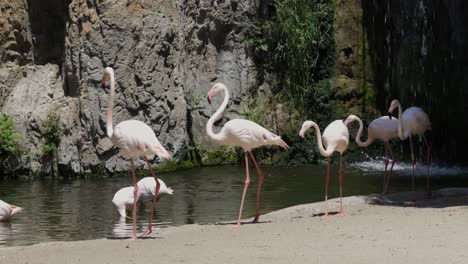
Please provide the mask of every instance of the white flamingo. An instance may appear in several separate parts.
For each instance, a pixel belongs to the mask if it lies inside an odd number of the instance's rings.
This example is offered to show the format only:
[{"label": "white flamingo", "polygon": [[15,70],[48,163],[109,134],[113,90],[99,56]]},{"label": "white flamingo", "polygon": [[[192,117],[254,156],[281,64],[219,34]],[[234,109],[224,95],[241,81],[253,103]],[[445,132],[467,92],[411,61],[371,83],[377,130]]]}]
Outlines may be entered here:
[{"label": "white flamingo", "polygon": [[[383,193],[384,195],[387,191],[390,177],[394,166],[396,162],[395,156],[389,143],[392,138],[398,137],[398,119],[391,117],[387,116],[383,116],[373,120],[368,127],[368,137],[366,141],[362,143],[361,138],[363,130],[363,122],[359,117],[354,115],[350,115],[344,122],[346,126],[350,123],[354,121],[359,121],[359,127],[358,132],[355,139],[358,146],[363,147],[367,147],[376,139],[382,140],[384,144],[385,154],[387,158],[385,160],[385,168],[383,186]],[[387,169],[389,162],[389,158],[391,158],[392,162],[388,176],[387,175]]]},{"label": "white flamingo", "polygon": [[243,119],[234,119],[227,122],[218,134],[213,133],[213,123],[220,118],[227,105],[229,100],[229,93],[227,87],[221,83],[217,83],[208,91],[208,101],[211,103],[212,98],[218,94],[224,91],[224,99],[221,105],[218,109],[209,119],[206,125],[206,132],[209,138],[218,144],[242,147],[244,151],[246,171],[246,178],[238,217],[237,226],[240,226],[245,195],[250,182],[248,159],[248,152],[256,168],[259,178],[257,190],[256,211],[255,217],[253,221],[254,223],[258,222],[259,216],[259,210],[260,192],[263,181],[263,174],[256,161],[252,152],[252,149],[265,145],[277,145],[286,149],[288,148],[288,145],[278,136],[259,125],[251,121]]},{"label": "white flamingo", "polygon": [[12,216],[21,211],[22,211],[22,208],[14,205],[11,205],[1,200],[0,201],[0,221],[5,221],[9,220]]},{"label": "white flamingo", "polygon": [[328,217],[328,188],[330,176],[330,157],[335,151],[340,153],[340,170],[339,174],[340,190],[340,210],[338,215],[344,215],[344,212],[342,208],[342,155],[346,150],[348,146],[349,142],[349,135],[348,128],[344,124],[342,120],[335,120],[326,127],[322,137],[320,130],[318,126],[315,122],[311,121],[305,121],[302,126],[299,135],[303,138],[305,137],[305,133],[309,128],[313,126],[316,131],[317,140],[319,151],[322,156],[327,157],[327,172],[326,181],[325,204],[325,212],[324,217]]},{"label": "white flamingo", "polygon": [[[126,218],[127,216],[126,211],[130,209],[134,202],[134,187],[132,186],[122,188],[116,192],[113,198],[112,202],[122,218]],[[147,202],[153,199],[155,195],[155,191],[156,183],[153,177],[146,177],[137,182],[138,188],[137,201]],[[168,194],[173,195],[173,190],[167,186],[161,179],[158,179],[160,186],[158,194],[158,201],[162,194]]]},{"label": "white flamingo", "polygon": [[121,122],[114,127],[113,126],[112,120],[115,92],[115,81],[114,72],[112,68],[106,66],[102,80],[103,87],[105,87],[106,82],[110,79],[110,92],[107,113],[106,128],[108,137],[110,138],[113,144],[122,150],[129,159],[131,164],[134,189],[133,222],[133,231],[132,240],[136,240],[136,208],[138,189],[133,159],[138,156],[142,156],[157,183],[155,190],[155,194],[152,205],[152,209],[147,230],[142,236],[152,233],[152,220],[158,193],[160,186],[156,176],[152,169],[151,165],[147,159],[147,155],[156,155],[161,158],[170,158],[171,156],[167,150],[160,144],[154,132],[149,126],[142,122],[137,120],[129,120]]},{"label": "white flamingo", "polygon": [[412,166],[412,189],[414,192],[414,181],[415,159],[412,142],[412,136],[417,135],[423,138],[426,146],[427,154],[428,172],[427,176],[426,189],[429,196],[430,194],[429,178],[430,174],[430,146],[424,134],[427,130],[431,130],[431,124],[430,120],[428,116],[421,108],[417,107],[413,107],[407,108],[402,114],[402,109],[401,105],[399,101],[395,99],[391,103],[390,107],[388,111],[390,115],[398,107],[398,137],[402,140],[409,138],[410,143]]}]

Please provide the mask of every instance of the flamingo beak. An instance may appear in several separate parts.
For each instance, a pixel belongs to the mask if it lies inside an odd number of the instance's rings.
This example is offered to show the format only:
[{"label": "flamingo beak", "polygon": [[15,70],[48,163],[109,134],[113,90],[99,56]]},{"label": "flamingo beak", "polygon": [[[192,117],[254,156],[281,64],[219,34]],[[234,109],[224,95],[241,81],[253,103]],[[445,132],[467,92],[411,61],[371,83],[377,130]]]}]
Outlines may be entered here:
[{"label": "flamingo beak", "polygon": [[212,94],[212,90],[210,90],[207,95],[207,99],[209,104],[211,104],[212,99],[213,95]]},{"label": "flamingo beak", "polygon": [[389,119],[391,120],[392,118],[392,112],[389,111],[388,114]]},{"label": "flamingo beak", "polygon": [[106,82],[104,78],[101,82],[101,88],[104,88],[105,90],[106,86]]}]

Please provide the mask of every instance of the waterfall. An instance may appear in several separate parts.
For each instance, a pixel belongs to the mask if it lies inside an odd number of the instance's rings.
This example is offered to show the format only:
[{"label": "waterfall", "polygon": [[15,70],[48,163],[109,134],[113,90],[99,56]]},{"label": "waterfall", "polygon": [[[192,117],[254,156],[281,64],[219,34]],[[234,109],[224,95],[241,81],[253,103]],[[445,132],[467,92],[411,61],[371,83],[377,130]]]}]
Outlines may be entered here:
[{"label": "waterfall", "polygon": [[468,0],[416,0],[412,1],[400,0],[373,1],[362,1],[363,9],[363,22],[367,33],[369,50],[372,59],[374,79],[374,87],[379,108],[384,114],[392,99],[398,98],[404,108],[412,106],[420,106],[427,112],[432,122],[433,154],[438,160],[453,163],[468,163],[468,156],[463,151],[468,142],[468,136],[464,135],[468,128],[468,120],[465,116],[468,112],[468,90],[466,86],[468,79],[468,20]]}]

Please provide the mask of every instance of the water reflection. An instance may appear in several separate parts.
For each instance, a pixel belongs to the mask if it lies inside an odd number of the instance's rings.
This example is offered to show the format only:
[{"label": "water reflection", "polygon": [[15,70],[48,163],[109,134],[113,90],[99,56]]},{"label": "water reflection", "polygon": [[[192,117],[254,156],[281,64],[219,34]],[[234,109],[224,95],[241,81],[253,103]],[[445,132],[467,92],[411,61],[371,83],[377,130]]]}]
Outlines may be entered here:
[{"label": "water reflection", "polygon": [[[16,215],[10,223],[0,223],[0,246],[24,245],[47,241],[66,240],[80,240],[98,238],[123,238],[131,236],[132,222],[129,218],[122,222],[111,201],[115,192],[121,188],[131,184],[130,176],[124,177],[100,179],[86,179],[66,182],[50,180],[0,182],[0,197],[4,200],[25,208],[22,212]],[[167,185],[175,190],[173,195],[165,195],[158,201],[155,219],[156,228],[193,223],[214,223],[236,219],[245,178],[242,166],[208,167],[176,172],[159,174]],[[264,167],[265,178],[262,195],[261,214],[297,204],[323,201],[326,166],[301,166],[292,168],[288,167]],[[382,183],[382,171],[366,171],[354,166],[346,166],[344,175],[343,192],[345,196],[380,192]],[[255,201],[257,178],[253,173],[250,187],[247,193],[243,216],[252,218],[255,213]],[[403,168],[392,179],[390,192],[410,190],[410,179]],[[467,179],[460,175],[446,178],[437,175],[433,176],[439,181],[432,181],[436,187],[455,186],[468,186]],[[137,232],[141,234],[146,230],[150,211],[150,203],[139,208],[137,215]],[[338,171],[334,166],[330,183],[330,197],[338,197]],[[142,178],[149,175],[138,175]]]}]

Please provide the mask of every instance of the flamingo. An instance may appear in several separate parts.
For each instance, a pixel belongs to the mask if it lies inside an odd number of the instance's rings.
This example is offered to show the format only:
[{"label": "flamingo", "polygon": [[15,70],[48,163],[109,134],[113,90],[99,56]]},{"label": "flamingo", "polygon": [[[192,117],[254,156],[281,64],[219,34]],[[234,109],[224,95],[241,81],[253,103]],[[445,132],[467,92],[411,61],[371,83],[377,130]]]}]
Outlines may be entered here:
[{"label": "flamingo", "polygon": [[[354,115],[349,115],[344,123],[346,126],[352,122],[357,120],[359,123],[359,129],[355,139],[358,146],[363,147],[367,147],[376,139],[382,140],[384,144],[385,154],[388,157],[385,161],[385,168],[383,186],[383,194],[385,194],[388,188],[389,180],[394,166],[396,162],[395,157],[389,142],[392,138],[398,137],[398,121],[395,117],[383,116],[373,120],[368,127],[368,139],[364,142],[361,141],[361,137],[363,130],[363,122],[358,116]],[[387,169],[389,162],[388,158],[392,158],[392,162],[389,175],[387,177]],[[387,155],[390,153],[390,156]]]},{"label": "flamingo", "polygon": [[160,187],[160,185],[156,175],[153,171],[151,165],[147,159],[147,155],[152,155],[156,154],[158,157],[167,159],[172,158],[170,154],[159,142],[154,132],[149,126],[142,122],[137,120],[128,120],[121,122],[114,127],[112,120],[115,92],[115,83],[114,70],[110,67],[106,67],[102,79],[102,86],[105,87],[107,81],[110,80],[110,92],[107,113],[106,125],[107,135],[111,140],[114,145],[121,149],[130,160],[134,188],[133,217],[133,234],[131,240],[136,240],[136,208],[138,189],[134,164],[134,157],[142,156],[146,163],[153,177],[157,183],[155,189],[155,194],[153,199],[152,208],[147,231],[142,236],[149,235],[152,231],[152,220],[155,208],[155,205]]},{"label": "flamingo", "polygon": [[402,110],[401,103],[396,99],[392,101],[388,111],[389,115],[398,107],[398,136],[402,141],[409,138],[410,143],[412,166],[412,189],[414,192],[414,181],[415,159],[413,149],[412,140],[412,136],[417,135],[423,138],[426,146],[427,152],[428,171],[427,178],[426,189],[429,196],[430,194],[429,178],[430,172],[430,146],[424,134],[426,131],[431,130],[431,124],[430,120],[428,116],[421,108],[417,107],[413,107],[407,108],[402,114]]},{"label": "flamingo", "polygon": [[239,212],[238,220],[236,226],[241,226],[241,221],[242,213],[246,192],[250,182],[248,158],[248,154],[249,154],[255,166],[259,179],[257,188],[256,211],[255,217],[252,223],[257,223],[259,218],[259,210],[260,192],[264,176],[253,155],[252,149],[265,145],[276,145],[288,149],[289,147],[280,137],[269,131],[256,123],[249,120],[241,119],[234,119],[227,122],[218,134],[213,133],[213,123],[222,117],[221,116],[227,105],[229,100],[229,93],[227,87],[221,83],[217,83],[208,91],[208,101],[210,104],[213,97],[220,93],[224,92],[224,99],[221,105],[213,115],[209,119],[206,125],[206,132],[209,138],[217,144],[235,146],[240,146],[244,151],[245,161],[246,177]]},{"label": "flamingo", "polygon": [[[112,202],[122,218],[126,218],[126,210],[130,208],[134,202],[134,194],[133,196],[134,186],[128,186],[130,187],[125,187],[117,191],[114,196]],[[137,182],[138,188],[137,201],[150,201],[154,197],[156,184],[153,177],[146,177]],[[173,195],[173,190],[167,186],[161,179],[158,179],[160,185],[160,189],[158,195],[158,201],[161,194],[168,194]]]},{"label": "flamingo", "polygon": [[22,208],[14,205],[11,205],[1,200],[0,201],[0,221],[5,221],[9,220],[12,216],[19,212],[23,210]]},{"label": "flamingo", "polygon": [[[322,156],[327,157],[327,172],[326,181],[325,204],[325,213],[323,217],[328,217],[328,187],[330,176],[330,157],[335,151],[340,153],[340,173],[339,177],[340,185],[340,210],[338,215],[343,216],[344,212],[342,208],[342,155],[346,150],[348,146],[349,142],[349,133],[347,127],[342,120],[335,120],[327,126],[322,137],[320,130],[318,126],[315,122],[311,121],[305,121],[303,124],[299,134],[302,138],[305,138],[305,133],[309,128],[313,126],[316,131],[317,140],[320,153]],[[322,144],[322,139],[324,144],[326,148],[325,150]]]}]

